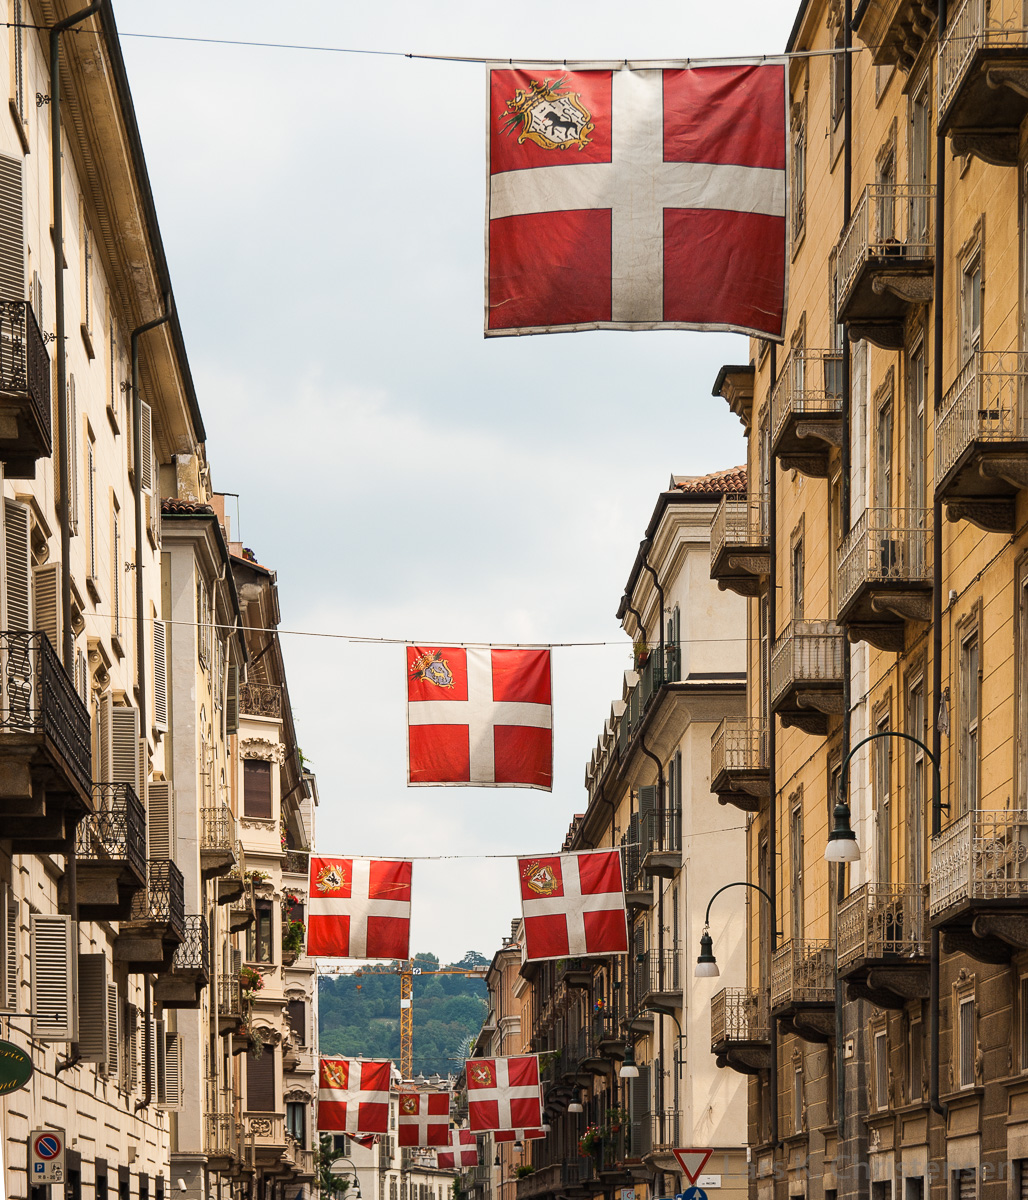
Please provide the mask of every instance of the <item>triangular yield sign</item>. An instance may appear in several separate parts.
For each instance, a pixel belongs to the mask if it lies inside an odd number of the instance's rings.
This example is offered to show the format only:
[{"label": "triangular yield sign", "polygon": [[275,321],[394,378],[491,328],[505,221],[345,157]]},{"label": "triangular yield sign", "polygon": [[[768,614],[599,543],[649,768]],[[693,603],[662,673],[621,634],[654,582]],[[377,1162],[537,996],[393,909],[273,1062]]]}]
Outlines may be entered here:
[{"label": "triangular yield sign", "polygon": [[684,1148],[673,1150],[674,1155],[691,1185],[696,1186],[696,1181],[713,1152],[712,1148]]}]

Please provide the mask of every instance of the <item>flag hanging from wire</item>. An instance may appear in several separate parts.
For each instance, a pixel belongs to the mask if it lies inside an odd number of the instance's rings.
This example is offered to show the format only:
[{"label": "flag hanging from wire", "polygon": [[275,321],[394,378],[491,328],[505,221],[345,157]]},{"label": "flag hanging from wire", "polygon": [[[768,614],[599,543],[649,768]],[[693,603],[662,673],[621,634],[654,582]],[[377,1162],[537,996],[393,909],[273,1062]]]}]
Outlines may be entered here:
[{"label": "flag hanging from wire", "polygon": [[354,1134],[388,1133],[390,1086],[392,1063],[388,1061],[366,1061],[342,1058],[321,1058],[319,1064],[318,1131]]},{"label": "flag hanging from wire", "polygon": [[573,64],[557,69],[494,63],[488,65],[489,106],[486,337],[608,328],[625,330],[672,329],[729,330],[782,340],[786,293],[787,93],[784,60],[751,64],[690,65]]},{"label": "flag hanging from wire", "polygon": [[469,1128],[475,1132],[513,1129],[536,1128],[542,1126],[541,1095],[537,1054],[507,1057],[467,1059],[466,1068]]},{"label": "flag hanging from wire", "polygon": [[450,1092],[401,1092],[398,1096],[398,1131],[397,1144],[401,1147],[445,1147],[450,1145]]},{"label": "flag hanging from wire", "polygon": [[441,1150],[437,1152],[437,1167],[445,1169],[455,1169],[478,1166],[479,1162],[477,1139],[474,1133],[468,1130],[461,1130],[453,1129],[451,1142],[449,1150]]},{"label": "flag hanging from wire", "polygon": [[351,958],[380,958],[405,959],[409,957],[412,862],[358,858],[312,857],[310,861],[310,885],[308,910],[307,953],[312,956]]},{"label": "flag hanging from wire", "polygon": [[521,858],[518,862],[527,961],[628,953],[627,921],[619,850],[596,850],[545,857]]}]

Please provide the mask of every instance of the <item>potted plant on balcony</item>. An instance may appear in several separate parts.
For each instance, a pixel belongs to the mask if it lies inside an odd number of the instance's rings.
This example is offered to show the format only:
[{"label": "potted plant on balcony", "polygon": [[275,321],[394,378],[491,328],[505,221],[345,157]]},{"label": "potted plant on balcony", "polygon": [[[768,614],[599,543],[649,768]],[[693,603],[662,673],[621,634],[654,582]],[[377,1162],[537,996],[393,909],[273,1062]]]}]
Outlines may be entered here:
[{"label": "potted plant on balcony", "polygon": [[290,921],[284,926],[282,940],[283,964],[287,966],[292,965],[303,951],[305,927],[301,921]]},{"label": "potted plant on balcony", "polygon": [[603,1131],[601,1127],[594,1124],[590,1124],[579,1139],[579,1152],[581,1156],[591,1157],[601,1152],[603,1140]]},{"label": "potted plant on balcony", "polygon": [[524,1164],[516,1167],[515,1175],[517,1179],[521,1179],[533,1173],[535,1169],[533,1165],[529,1164]]},{"label": "potted plant on balcony", "polygon": [[254,993],[264,988],[264,979],[260,971],[253,967],[245,965],[240,968],[239,979],[243,1002],[251,1004],[254,998]]},{"label": "potted plant on balcony", "polygon": [[650,653],[650,649],[645,639],[639,639],[633,645],[633,652],[634,666],[637,671],[641,669],[649,659]]},{"label": "potted plant on balcony", "polygon": [[622,1124],[627,1121],[627,1114],[624,1109],[617,1107],[606,1109],[606,1119],[605,1130],[611,1133],[616,1133],[620,1131]]}]

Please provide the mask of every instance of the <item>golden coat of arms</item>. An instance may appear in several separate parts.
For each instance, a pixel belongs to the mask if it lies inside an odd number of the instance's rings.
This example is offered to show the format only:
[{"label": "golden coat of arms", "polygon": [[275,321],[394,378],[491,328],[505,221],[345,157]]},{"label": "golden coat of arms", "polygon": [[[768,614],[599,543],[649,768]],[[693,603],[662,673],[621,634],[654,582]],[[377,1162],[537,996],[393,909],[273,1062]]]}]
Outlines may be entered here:
[{"label": "golden coat of arms", "polygon": [[492,1069],[488,1063],[484,1062],[476,1062],[472,1068],[471,1073],[472,1078],[479,1087],[489,1088],[495,1086],[495,1078]]},{"label": "golden coat of arms", "polygon": [[518,145],[528,140],[547,150],[584,149],[590,142],[589,134],[596,128],[590,114],[581,101],[581,93],[573,93],[564,87],[567,75],[554,80],[531,81],[528,93],[518,88],[513,99],[507,101],[507,113],[505,119],[505,132],[509,135],[518,130]]},{"label": "golden coat of arms", "polygon": [[559,882],[552,866],[537,861],[528,863],[522,870],[522,875],[530,889],[537,894],[546,897],[551,896],[559,888]]},{"label": "golden coat of arms", "polygon": [[346,879],[345,872],[341,864],[331,864],[323,867],[317,874],[315,878],[315,885],[318,892],[325,895],[330,895],[343,889],[346,885]]},{"label": "golden coat of arms", "polygon": [[401,1112],[405,1115],[417,1115],[419,1110],[419,1097],[415,1094],[403,1094],[400,1099],[400,1104]]}]

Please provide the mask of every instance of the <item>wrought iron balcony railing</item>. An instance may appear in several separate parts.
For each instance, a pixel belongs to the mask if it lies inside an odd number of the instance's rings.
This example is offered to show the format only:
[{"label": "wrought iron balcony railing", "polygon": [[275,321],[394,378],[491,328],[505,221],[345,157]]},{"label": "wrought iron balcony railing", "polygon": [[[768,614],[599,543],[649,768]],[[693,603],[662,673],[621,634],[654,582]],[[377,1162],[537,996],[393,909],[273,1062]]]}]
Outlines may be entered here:
[{"label": "wrought iron balcony railing", "polygon": [[645,951],[635,964],[636,978],[636,996],[640,1004],[649,996],[674,994],[680,992],[682,988],[679,951],[675,949]]},{"label": "wrought iron balcony railing", "polygon": [[210,950],[208,925],[203,914],[191,914],[184,917],[184,935],[181,944],[176,948],[173,960],[173,970],[201,975],[208,980],[210,976]]},{"label": "wrought iron balcony railing", "polygon": [[889,509],[869,509],[860,515],[839,549],[839,610],[843,611],[861,587],[883,585],[931,585],[930,521],[928,510],[914,509],[897,512]]},{"label": "wrought iron balcony railing", "polygon": [[957,906],[964,907],[980,902],[1023,902],[1028,896],[1028,810],[974,810],[958,818],[932,840],[929,891],[929,908],[932,919]]},{"label": "wrought iron balcony railing", "polygon": [[282,688],[278,685],[264,685],[247,683],[240,686],[240,711],[247,715],[280,718],[282,714]]},{"label": "wrought iron balcony railing", "polygon": [[770,1037],[770,1023],[767,994],[749,989],[723,989],[714,995],[711,1002],[711,1043],[714,1048],[731,1043],[759,1043],[768,1042]]},{"label": "wrought iron balcony railing", "polygon": [[639,828],[642,854],[644,859],[648,854],[659,853],[672,853],[682,851],[682,815],[679,809],[668,809],[663,812],[651,811],[640,814],[640,824]]},{"label": "wrought iron balcony railing", "polygon": [[43,457],[52,454],[52,428],[51,373],[49,356],[33,310],[26,300],[1,300],[0,305],[0,392],[28,395],[32,412],[42,437]]},{"label": "wrought iron balcony railing", "polygon": [[1022,0],[965,0],[947,20],[945,32],[940,44],[938,58],[938,114],[943,120],[977,53],[983,49],[1011,50],[1023,49],[1026,45],[1026,31]]},{"label": "wrought iron balcony railing", "polygon": [[772,394],[772,441],[778,443],[788,421],[795,418],[819,419],[830,418],[841,418],[843,398],[842,352],[838,350],[809,348],[795,348],[787,355]]},{"label": "wrought iron balcony railing", "polygon": [[574,1159],[566,1160],[561,1163],[561,1170],[560,1181],[563,1188],[572,1188],[591,1183],[596,1180],[595,1159],[581,1155]]},{"label": "wrought iron balcony railing", "polygon": [[287,873],[301,874],[307,877],[309,874],[309,853],[298,851],[287,851],[282,870]]},{"label": "wrought iron balcony railing", "polygon": [[737,548],[767,547],[768,543],[768,501],[766,496],[726,495],[721,500],[711,526],[711,558],[713,563],[726,549]]},{"label": "wrought iron balcony railing", "polygon": [[680,1112],[676,1109],[664,1109],[650,1114],[651,1136],[650,1147],[652,1151],[664,1150],[676,1147],[681,1145],[680,1134],[682,1124]]},{"label": "wrought iron balcony railing", "polygon": [[1001,444],[1028,441],[1028,353],[976,351],[964,366],[946,395],[936,421],[936,477],[944,487],[946,477],[971,445],[976,442]]},{"label": "wrought iron balcony railing", "polygon": [[236,1122],[232,1114],[220,1113],[205,1113],[204,1144],[205,1153],[211,1156],[222,1158],[233,1158],[238,1156],[239,1138]]},{"label": "wrought iron balcony railing", "polygon": [[851,964],[862,960],[926,958],[929,952],[927,917],[927,889],[924,885],[908,884],[868,884],[861,886],[839,904],[837,923],[838,969],[842,971]]},{"label": "wrought iron balcony railing", "polygon": [[212,807],[204,807],[201,811],[201,852],[231,852],[235,845],[235,820],[228,806],[224,804]]},{"label": "wrought iron balcony railing", "polygon": [[935,186],[878,183],[867,185],[839,242],[838,263],[838,291],[842,310],[863,266],[872,259],[900,270],[912,262],[932,262],[934,254],[934,222]]},{"label": "wrought iron balcony railing", "polygon": [[185,931],[184,892],[184,879],[181,871],[172,860],[150,858],[147,864],[147,890],[137,894],[133,901],[130,920],[165,925],[182,941]]},{"label": "wrought iron balcony railing", "polygon": [[827,941],[803,940],[791,940],[784,943],[772,956],[770,1004],[772,1011],[796,1005],[835,1005],[836,957],[834,943]]},{"label": "wrought iron balcony railing", "polygon": [[94,811],[83,817],[78,826],[76,836],[76,858],[81,862],[116,863],[126,861],[140,879],[146,878],[146,820],[144,808],[130,785],[123,783],[92,783]]},{"label": "wrought iron balcony railing", "polygon": [[772,705],[779,701],[790,687],[808,685],[815,688],[842,684],[843,658],[843,632],[831,621],[793,621],[788,624],[775,643],[772,654],[770,674]]},{"label": "wrought iron balcony railing", "polygon": [[622,858],[626,892],[635,890],[637,886],[645,886],[640,880],[642,858],[640,825],[639,814],[631,814],[628,830],[621,840]]},{"label": "wrought iron balcony railing", "polygon": [[242,1011],[241,985],[238,976],[233,974],[221,974],[218,979],[218,1012],[220,1016],[229,1017],[241,1017]]},{"label": "wrought iron balcony railing", "polygon": [[4,733],[40,734],[49,740],[61,755],[81,793],[88,798],[92,789],[90,716],[44,632],[0,632],[0,738]]},{"label": "wrought iron balcony railing", "polygon": [[768,767],[768,741],[767,722],[761,719],[725,718],[718,725],[711,739],[711,777],[714,781],[720,776],[735,773],[766,771]]}]

